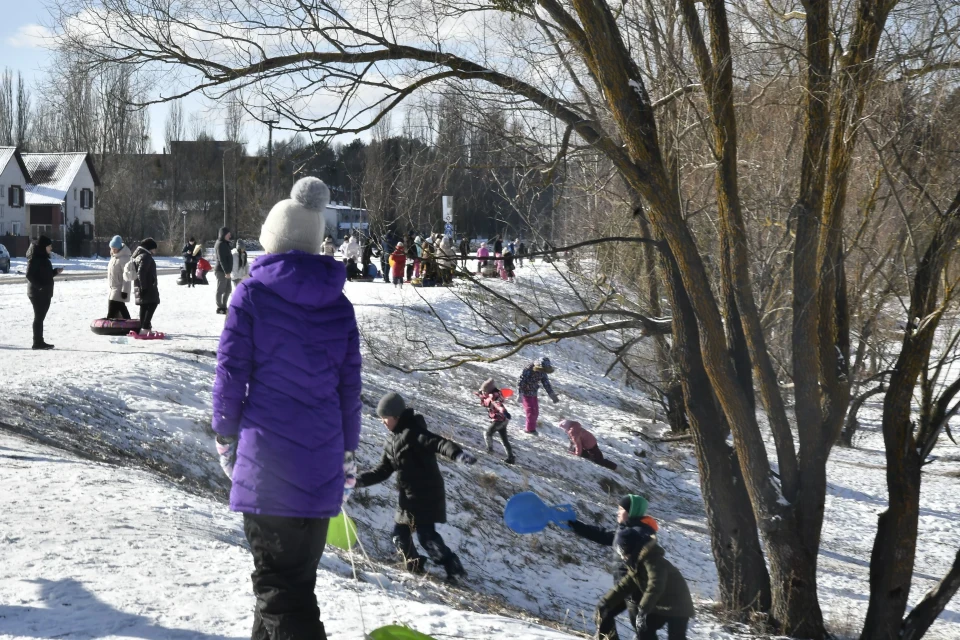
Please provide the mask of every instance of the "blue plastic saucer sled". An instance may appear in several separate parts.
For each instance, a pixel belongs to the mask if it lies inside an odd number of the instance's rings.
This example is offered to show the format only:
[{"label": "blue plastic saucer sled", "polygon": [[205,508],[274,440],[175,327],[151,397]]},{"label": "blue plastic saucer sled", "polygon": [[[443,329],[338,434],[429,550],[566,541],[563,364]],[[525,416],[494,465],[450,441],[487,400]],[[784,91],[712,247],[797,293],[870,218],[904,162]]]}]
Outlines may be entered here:
[{"label": "blue plastic saucer sled", "polygon": [[534,492],[524,492],[515,495],[508,500],[504,512],[504,520],[507,526],[513,531],[520,534],[526,534],[540,532],[553,522],[562,528],[569,529],[568,522],[577,518],[572,505],[568,504],[548,506]]}]

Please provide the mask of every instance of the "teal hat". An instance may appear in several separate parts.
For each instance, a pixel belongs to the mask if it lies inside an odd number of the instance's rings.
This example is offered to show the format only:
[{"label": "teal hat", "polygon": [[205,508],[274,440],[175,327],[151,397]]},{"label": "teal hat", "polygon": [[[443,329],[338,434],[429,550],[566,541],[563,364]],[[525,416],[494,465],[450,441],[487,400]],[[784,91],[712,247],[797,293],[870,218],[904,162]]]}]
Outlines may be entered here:
[{"label": "teal hat", "polygon": [[629,518],[640,518],[645,515],[648,507],[648,501],[642,496],[634,494],[630,494],[621,499],[618,505],[628,512]]}]

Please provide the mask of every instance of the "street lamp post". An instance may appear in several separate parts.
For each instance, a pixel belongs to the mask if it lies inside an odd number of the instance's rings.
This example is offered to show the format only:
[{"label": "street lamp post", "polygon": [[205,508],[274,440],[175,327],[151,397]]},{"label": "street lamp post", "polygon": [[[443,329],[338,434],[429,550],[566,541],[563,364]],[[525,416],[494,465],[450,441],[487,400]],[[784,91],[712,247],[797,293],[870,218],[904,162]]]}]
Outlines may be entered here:
[{"label": "street lamp post", "polygon": [[187,212],[188,211],[184,210],[180,213],[182,213],[183,219],[183,244],[186,245],[186,222]]}]

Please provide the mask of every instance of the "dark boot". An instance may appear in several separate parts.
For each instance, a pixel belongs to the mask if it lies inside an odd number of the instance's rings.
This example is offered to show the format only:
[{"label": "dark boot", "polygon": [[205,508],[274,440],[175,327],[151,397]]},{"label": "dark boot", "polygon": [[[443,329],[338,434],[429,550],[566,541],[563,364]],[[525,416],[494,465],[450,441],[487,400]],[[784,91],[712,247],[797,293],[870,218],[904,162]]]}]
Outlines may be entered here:
[{"label": "dark boot", "polygon": [[458,557],[455,554],[451,553],[444,563],[444,567],[447,573],[447,578],[448,580],[460,577],[466,577],[467,573]]}]

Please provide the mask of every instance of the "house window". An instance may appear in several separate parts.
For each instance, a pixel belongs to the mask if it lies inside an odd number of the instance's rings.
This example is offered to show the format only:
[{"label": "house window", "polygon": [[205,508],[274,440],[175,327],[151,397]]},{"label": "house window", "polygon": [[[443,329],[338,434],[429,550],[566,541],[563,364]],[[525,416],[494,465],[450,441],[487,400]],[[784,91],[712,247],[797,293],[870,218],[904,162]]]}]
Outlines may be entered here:
[{"label": "house window", "polygon": [[80,205],[81,209],[92,209],[94,200],[93,191],[85,188],[80,190]]},{"label": "house window", "polygon": [[24,198],[24,192],[21,186],[13,185],[7,189],[7,204],[12,207],[19,208],[23,206]]},{"label": "house window", "polygon": [[39,238],[41,235],[45,235],[49,237],[52,233],[52,225],[31,225],[31,239],[35,240]]},{"label": "house window", "polygon": [[2,236],[6,234],[6,224],[2,222],[0,222],[0,236]]},{"label": "house window", "polygon": [[17,236],[21,235],[20,227],[21,223],[19,222],[13,222],[12,225],[12,235]]},{"label": "house window", "polygon": [[83,237],[86,239],[93,239],[93,225],[89,222],[83,222]]},{"label": "house window", "polygon": [[77,199],[77,188],[74,188],[73,191],[73,195],[74,199]]}]

